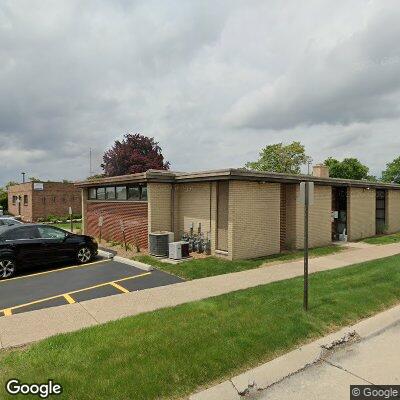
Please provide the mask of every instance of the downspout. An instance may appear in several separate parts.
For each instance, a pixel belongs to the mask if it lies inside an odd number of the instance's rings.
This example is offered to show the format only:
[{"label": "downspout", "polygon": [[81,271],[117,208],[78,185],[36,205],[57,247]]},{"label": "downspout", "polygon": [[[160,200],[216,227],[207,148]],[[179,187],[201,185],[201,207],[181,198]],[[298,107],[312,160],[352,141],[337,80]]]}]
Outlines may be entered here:
[{"label": "downspout", "polygon": [[209,224],[210,240],[211,242],[212,230],[212,181],[210,181],[209,188],[210,188],[209,203]]},{"label": "downspout", "polygon": [[[175,232],[174,225],[175,206],[175,185],[173,182],[171,185],[171,232]],[[175,242],[177,239],[178,238],[174,238]]]}]

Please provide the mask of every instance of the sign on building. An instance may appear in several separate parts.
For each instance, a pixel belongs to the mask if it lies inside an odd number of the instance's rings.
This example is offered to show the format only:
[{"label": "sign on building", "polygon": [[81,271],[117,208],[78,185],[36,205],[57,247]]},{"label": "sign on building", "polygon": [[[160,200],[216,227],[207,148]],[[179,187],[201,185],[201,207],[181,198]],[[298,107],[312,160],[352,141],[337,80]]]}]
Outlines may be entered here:
[{"label": "sign on building", "polygon": [[34,182],[33,187],[34,190],[43,191],[44,189],[44,184],[41,182]]},{"label": "sign on building", "polygon": [[305,205],[306,197],[306,189],[308,186],[308,205],[313,205],[314,203],[314,182],[301,182],[300,185],[300,193],[299,200],[301,204]]}]

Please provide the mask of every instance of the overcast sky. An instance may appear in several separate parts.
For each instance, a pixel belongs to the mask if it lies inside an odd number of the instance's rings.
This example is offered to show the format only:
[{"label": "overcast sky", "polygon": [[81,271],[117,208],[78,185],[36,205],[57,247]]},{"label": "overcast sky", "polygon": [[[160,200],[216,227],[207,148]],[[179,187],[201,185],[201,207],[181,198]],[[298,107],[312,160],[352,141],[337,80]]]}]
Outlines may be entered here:
[{"label": "overcast sky", "polygon": [[196,0],[89,1],[83,0],[0,0],[0,184],[20,178],[20,171],[44,179],[83,179],[89,175],[89,148],[93,148],[93,169],[98,171],[102,153],[126,132],[138,132],[155,137],[174,170],[189,171],[243,166],[245,162],[255,160],[261,147],[278,142],[301,141],[316,163],[328,157],[357,157],[379,175],[387,162],[400,155],[400,1],[334,0],[283,1],[265,0]]}]

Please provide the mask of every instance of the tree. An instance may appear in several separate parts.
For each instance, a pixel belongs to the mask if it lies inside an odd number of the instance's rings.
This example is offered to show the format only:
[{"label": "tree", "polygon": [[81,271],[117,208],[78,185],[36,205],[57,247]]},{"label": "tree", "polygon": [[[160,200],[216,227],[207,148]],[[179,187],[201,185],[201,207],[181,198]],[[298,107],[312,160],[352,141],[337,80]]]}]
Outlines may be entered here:
[{"label": "tree", "polygon": [[400,183],[400,157],[396,157],[393,161],[386,164],[386,169],[382,174],[382,180],[385,182],[391,182]]},{"label": "tree", "polygon": [[0,207],[2,207],[3,211],[9,210],[8,209],[8,194],[6,189],[2,188],[0,188]]},{"label": "tree", "polygon": [[115,141],[114,146],[104,154],[102,167],[106,176],[112,176],[130,174],[144,172],[150,169],[169,170],[170,163],[164,161],[160,146],[153,139],[139,134],[126,134],[122,141]]},{"label": "tree", "polygon": [[42,181],[38,178],[33,176],[31,177],[29,177],[29,181],[34,182],[40,182]]},{"label": "tree", "polygon": [[5,186],[6,190],[7,189],[11,186],[17,185],[20,183],[13,181],[9,181]]},{"label": "tree", "polygon": [[330,177],[337,178],[348,179],[361,180],[374,179],[369,174],[369,168],[361,163],[358,159],[354,158],[346,158],[341,161],[340,161],[331,157],[324,161],[324,164],[329,167],[329,171]]},{"label": "tree", "polygon": [[87,178],[87,180],[94,180],[103,178],[106,176],[103,174],[94,174],[96,175],[92,175]]},{"label": "tree", "polygon": [[265,146],[259,154],[259,160],[252,162],[248,162],[246,165],[247,168],[259,171],[266,171],[293,174],[299,174],[302,165],[312,160],[311,158],[305,154],[305,147],[299,142],[295,141],[287,145],[283,145],[283,143],[279,143]]}]

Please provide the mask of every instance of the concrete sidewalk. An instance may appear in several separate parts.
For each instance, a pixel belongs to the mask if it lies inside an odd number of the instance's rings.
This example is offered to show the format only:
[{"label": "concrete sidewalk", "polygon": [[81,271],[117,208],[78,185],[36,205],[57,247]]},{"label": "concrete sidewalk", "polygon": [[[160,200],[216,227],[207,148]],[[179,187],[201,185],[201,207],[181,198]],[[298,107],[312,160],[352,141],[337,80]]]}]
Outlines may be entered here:
[{"label": "concrete sidewalk", "polygon": [[396,306],[374,316],[361,321],[301,347],[214,386],[190,396],[189,400],[239,400],[243,398],[265,400],[291,399],[296,400],[311,399],[326,400],[349,399],[350,384],[399,384],[400,376],[400,347],[395,345],[398,341],[400,334],[400,306]]},{"label": "concrete sidewalk", "polygon": [[[90,300],[79,303],[18,314],[6,317],[0,317],[0,348],[6,348],[25,344],[42,339],[60,333],[74,331],[90,326],[141,313],[216,296],[227,293],[303,275],[303,263],[301,259],[290,263],[269,265],[255,269],[211,277],[118,295]],[[381,246],[371,246],[367,248],[351,250],[342,253],[316,258],[310,260],[310,273],[340,268],[354,264],[395,255],[400,253],[400,243]]]}]

